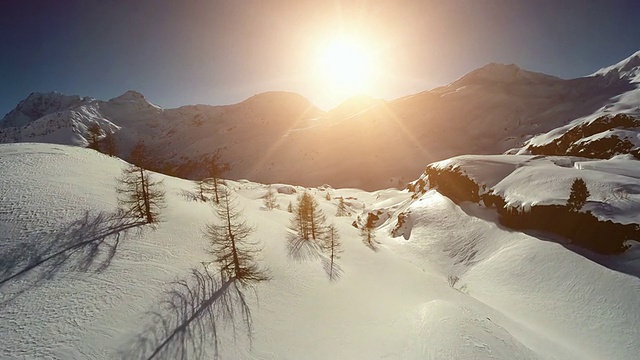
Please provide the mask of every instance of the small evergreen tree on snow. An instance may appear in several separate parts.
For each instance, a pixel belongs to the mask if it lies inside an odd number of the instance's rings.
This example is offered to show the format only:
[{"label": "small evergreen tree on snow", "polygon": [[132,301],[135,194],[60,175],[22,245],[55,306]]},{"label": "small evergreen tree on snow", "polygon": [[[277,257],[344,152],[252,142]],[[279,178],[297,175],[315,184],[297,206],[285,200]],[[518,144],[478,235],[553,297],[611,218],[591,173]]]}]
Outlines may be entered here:
[{"label": "small evergreen tree on snow", "polygon": [[287,207],[287,211],[290,213],[293,213],[293,206],[291,201],[290,201]]},{"label": "small evergreen tree on snow", "polygon": [[586,203],[587,199],[590,195],[584,180],[580,178],[576,178],[572,184],[569,198],[567,202],[567,206],[570,211],[579,211]]},{"label": "small evergreen tree on snow", "polygon": [[324,241],[324,248],[328,251],[330,263],[329,264],[329,279],[333,282],[335,275],[335,259],[339,258],[342,251],[342,245],[338,231],[334,224],[331,224],[327,229]]},{"label": "small evergreen tree on snow", "polygon": [[329,192],[328,190],[325,195],[325,199],[328,201],[330,201],[332,198],[330,193]]},{"label": "small evergreen tree on snow", "polygon": [[265,207],[269,210],[274,210],[272,209],[278,208],[277,199],[275,191],[273,190],[271,186],[269,186],[265,195],[263,199],[263,203]]},{"label": "small evergreen tree on snow", "polygon": [[87,137],[88,147],[95,150],[99,150],[99,140],[102,134],[102,130],[99,125],[99,124],[95,122],[88,126],[87,131]]},{"label": "small evergreen tree on snow", "polygon": [[336,214],[337,217],[340,217],[349,216],[349,213],[346,207],[346,205],[344,201],[344,198],[340,198],[337,209]]},{"label": "small evergreen tree on snow", "polygon": [[215,202],[219,204],[219,191],[220,181],[221,177],[231,169],[231,167],[229,163],[222,162],[221,158],[220,151],[216,151],[216,152],[208,157],[205,161],[205,169],[208,177],[212,185],[213,193],[215,198]]},{"label": "small evergreen tree on snow", "polygon": [[159,212],[164,206],[164,201],[165,193],[161,181],[152,181],[149,172],[142,166],[149,163],[149,156],[146,148],[143,142],[139,142],[134,147],[129,158],[132,163],[123,169],[121,177],[117,179],[118,183],[117,191],[119,204],[129,216],[142,219],[147,223],[157,223],[159,220]]},{"label": "small evergreen tree on snow", "polygon": [[247,223],[228,189],[221,187],[219,191],[219,202],[214,205],[214,211],[218,217],[217,221],[206,226],[205,235],[211,246],[210,252],[214,257],[214,261],[219,267],[221,274],[225,280],[236,280],[245,286],[270,279],[268,271],[257,264],[257,260],[260,249],[257,242],[250,240],[251,234],[256,230]]}]

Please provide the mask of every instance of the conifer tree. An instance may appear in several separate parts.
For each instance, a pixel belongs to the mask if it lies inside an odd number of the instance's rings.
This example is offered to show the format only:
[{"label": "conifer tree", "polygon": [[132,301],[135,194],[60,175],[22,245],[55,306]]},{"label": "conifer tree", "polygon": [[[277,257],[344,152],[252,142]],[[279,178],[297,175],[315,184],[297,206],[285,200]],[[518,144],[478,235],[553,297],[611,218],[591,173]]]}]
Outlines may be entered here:
[{"label": "conifer tree", "polygon": [[586,203],[587,199],[590,195],[590,194],[587,188],[586,183],[583,179],[578,178],[573,181],[569,198],[567,201],[567,206],[570,211],[579,211]]},{"label": "conifer tree", "polygon": [[344,198],[340,198],[336,213],[336,216],[339,217],[349,216],[349,213],[346,207],[346,205],[344,201]]},{"label": "conifer tree", "polygon": [[360,234],[362,238],[364,243],[370,248],[375,250],[376,245],[375,240],[375,217],[370,213],[368,213],[367,221],[360,230]]},{"label": "conifer tree", "polygon": [[320,240],[325,231],[326,218],[313,196],[307,192],[304,192],[298,199],[297,203],[293,208],[293,215],[290,228],[295,231],[302,240]]},{"label": "conifer tree", "polygon": [[218,264],[221,274],[225,280],[236,280],[245,286],[270,279],[268,271],[257,264],[257,260],[260,249],[257,242],[250,240],[251,234],[256,230],[248,225],[231,194],[228,189],[221,187],[219,191],[219,202],[214,205],[214,211],[218,217],[217,221],[206,226],[205,235],[210,242],[211,248],[211,253],[214,257],[214,262]]},{"label": "conifer tree", "polygon": [[287,207],[287,211],[290,213],[293,213],[293,206],[291,201],[290,201]]},{"label": "conifer tree", "polygon": [[329,257],[330,261],[329,266],[329,279],[333,282],[335,275],[335,259],[339,258],[342,251],[342,245],[338,231],[334,224],[331,224],[327,229],[325,239],[324,247],[329,253]]},{"label": "conifer tree", "polygon": [[209,199],[208,195],[213,196],[215,193],[215,187],[213,179],[209,178],[195,181],[196,199],[203,202],[207,202]]},{"label": "conifer tree", "polygon": [[113,132],[110,132],[105,134],[105,135],[101,141],[101,146],[103,150],[104,153],[112,157],[118,156],[117,155],[117,147],[114,134]]},{"label": "conifer tree", "polygon": [[95,150],[99,150],[99,141],[100,137],[102,134],[102,130],[99,125],[99,124],[95,122],[88,126],[87,131],[87,137],[88,147]]},{"label": "conifer tree", "polygon": [[273,190],[271,186],[269,186],[265,195],[263,199],[263,202],[265,206],[268,210],[272,210],[276,208],[278,208],[277,199],[275,191]]},{"label": "conifer tree", "polygon": [[151,180],[150,173],[142,166],[149,163],[149,156],[146,148],[143,142],[138,142],[134,147],[129,158],[132,163],[123,169],[121,177],[117,179],[118,183],[117,193],[119,194],[118,203],[124,210],[130,216],[142,219],[147,223],[155,223],[159,222],[159,212],[164,206],[164,199],[165,193],[161,181],[155,181]]},{"label": "conifer tree", "polygon": [[221,177],[231,169],[231,167],[229,163],[222,162],[220,158],[220,152],[219,150],[205,159],[205,170],[210,181],[212,185],[213,192],[215,197],[215,202],[219,204],[219,191],[220,181]]}]

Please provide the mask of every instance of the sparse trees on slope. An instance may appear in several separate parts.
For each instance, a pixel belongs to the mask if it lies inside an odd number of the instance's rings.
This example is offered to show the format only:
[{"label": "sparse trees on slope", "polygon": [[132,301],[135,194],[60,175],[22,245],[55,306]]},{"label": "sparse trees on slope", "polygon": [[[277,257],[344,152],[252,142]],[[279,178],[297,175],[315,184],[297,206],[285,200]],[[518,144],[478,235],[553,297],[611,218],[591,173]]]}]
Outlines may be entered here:
[{"label": "sparse trees on slope", "polygon": [[87,137],[88,147],[95,150],[99,150],[99,141],[100,137],[102,134],[102,130],[99,125],[100,124],[94,123],[93,123],[87,127]]},{"label": "sparse trees on slope", "polygon": [[584,180],[580,178],[576,178],[572,184],[571,190],[569,198],[567,202],[567,206],[570,211],[579,211],[586,203],[587,199],[590,195]]},{"label": "sparse trees on slope", "polygon": [[220,156],[220,152],[216,150],[216,152],[208,157],[205,161],[206,172],[210,182],[211,182],[215,198],[215,202],[219,204],[219,195],[218,190],[221,177],[231,169],[230,164],[221,161]]},{"label": "sparse trees on slope", "polygon": [[219,202],[214,205],[214,210],[218,217],[218,221],[206,226],[205,234],[211,245],[211,253],[214,257],[214,262],[218,264],[222,276],[228,279],[232,278],[245,285],[270,279],[267,270],[259,267],[257,263],[257,257],[260,250],[257,243],[248,239],[255,229],[247,224],[228,189],[222,187],[219,191]]},{"label": "sparse trees on slope", "polygon": [[334,224],[331,224],[327,229],[324,241],[324,247],[329,253],[329,257],[330,261],[329,266],[329,278],[332,282],[334,280],[335,272],[335,259],[339,258],[342,251],[342,245],[338,231]]},{"label": "sparse trees on slope", "polygon": [[263,202],[265,206],[268,210],[274,210],[272,209],[278,208],[277,199],[275,191],[273,190],[271,186],[269,186],[265,195],[263,199]]},{"label": "sparse trees on slope", "polygon": [[164,206],[164,199],[165,193],[161,181],[152,181],[149,173],[145,168],[138,164],[143,164],[148,162],[149,157],[144,143],[139,142],[132,151],[130,156],[132,163],[123,169],[121,177],[117,179],[119,184],[117,190],[119,196],[118,200],[119,204],[124,210],[130,216],[142,219],[147,223],[155,223],[159,221],[159,212]]},{"label": "sparse trees on slope", "polygon": [[346,205],[344,201],[344,198],[340,198],[336,213],[336,216],[339,217],[349,216],[349,213],[346,207]]}]

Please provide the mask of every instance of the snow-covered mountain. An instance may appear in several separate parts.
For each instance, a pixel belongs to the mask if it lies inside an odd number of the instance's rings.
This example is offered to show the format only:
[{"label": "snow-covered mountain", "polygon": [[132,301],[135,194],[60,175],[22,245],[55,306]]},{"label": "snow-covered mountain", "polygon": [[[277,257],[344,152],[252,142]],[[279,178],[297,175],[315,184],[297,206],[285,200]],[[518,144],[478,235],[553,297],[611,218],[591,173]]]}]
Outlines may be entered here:
[{"label": "snow-covered mountain", "polygon": [[[413,192],[390,189],[371,192],[354,189],[310,188],[276,184],[278,209],[267,211],[262,202],[268,186],[250,181],[227,181],[250,225],[257,229],[250,238],[262,246],[260,266],[268,267],[272,278],[249,289],[217,283],[207,278],[203,266],[211,261],[208,241],[201,235],[204,226],[216,220],[210,205],[185,199],[183,192],[193,190],[194,182],[153,173],[152,177],[165,183],[167,205],[156,228],[128,225],[113,217],[116,207],[116,180],[126,163],[88,149],[52,144],[0,144],[0,324],[0,359],[179,359],[328,359],[635,359],[640,351],[638,328],[640,321],[640,248],[637,243],[623,254],[607,257],[559,243],[547,234],[514,231],[501,225],[492,209],[469,202],[456,203],[433,189]],[[623,199],[612,200],[617,214],[638,214],[638,172],[633,160],[562,163],[562,158],[504,155],[496,157],[464,157],[433,165],[443,169],[456,164],[477,181],[501,193],[511,204],[563,200],[567,179],[583,172],[595,197],[588,204],[595,212],[608,186],[618,184],[628,189],[633,208],[623,208]],[[338,281],[329,281],[321,258],[293,257],[287,240],[291,215],[284,209],[304,190],[311,192],[328,218],[338,229],[345,249],[338,260],[340,275]],[[375,251],[365,245],[353,224],[370,212],[378,214]],[[344,200],[351,216],[334,217],[340,197]],[[529,183],[527,175],[536,170],[548,183]],[[545,199],[536,189],[558,182]],[[564,167],[564,172],[553,171],[553,167]]]},{"label": "snow-covered mountain", "polygon": [[[125,159],[134,142],[142,138],[152,149],[158,163],[157,169],[192,178],[199,176],[197,161],[221,148],[222,158],[233,165],[229,178],[245,178],[266,183],[283,182],[305,185],[331,184],[338,187],[350,186],[371,189],[393,186],[402,187],[424,171],[424,164],[462,154],[497,154],[508,150],[525,153],[533,152],[530,146],[546,143],[576,125],[602,116],[623,113],[633,116],[639,113],[638,66],[640,56],[637,52],[629,58],[586,77],[568,80],[524,70],[514,65],[490,64],[473,71],[448,85],[388,102],[361,97],[349,100],[330,111],[324,113],[299,94],[280,92],[260,94],[234,105],[220,106],[195,105],[165,110],[148,102],[141,94],[131,91],[108,101],[51,94],[32,94],[0,122],[0,142],[46,142],[84,146],[87,126],[96,122],[107,132],[115,132],[121,155]],[[615,133],[625,138],[633,138],[633,133]],[[606,133],[596,139],[613,136]]]},{"label": "snow-covered mountain", "polygon": [[630,57],[612,66],[604,68],[594,73],[591,77],[610,84],[628,83],[631,89],[611,98],[606,104],[587,115],[574,119],[567,124],[535,136],[524,144],[522,148],[513,150],[513,152],[552,155],[570,155],[605,159],[620,154],[632,154],[636,159],[640,159],[640,51]]}]

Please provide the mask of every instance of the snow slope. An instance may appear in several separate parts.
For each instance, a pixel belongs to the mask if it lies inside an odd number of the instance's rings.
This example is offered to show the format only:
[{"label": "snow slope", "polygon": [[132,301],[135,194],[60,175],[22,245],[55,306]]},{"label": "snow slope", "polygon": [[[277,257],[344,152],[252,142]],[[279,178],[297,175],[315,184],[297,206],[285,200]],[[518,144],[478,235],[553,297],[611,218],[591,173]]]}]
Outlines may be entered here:
[{"label": "snow slope", "polygon": [[[250,223],[258,228],[253,237],[263,245],[261,264],[269,267],[273,280],[257,285],[246,297],[253,322],[253,337],[250,343],[242,323],[219,320],[215,329],[221,358],[253,359],[396,359],[452,358],[459,359],[634,359],[640,349],[637,325],[640,320],[638,251],[600,260],[625,265],[620,272],[590,260],[555,243],[501,228],[491,214],[468,203],[461,208],[433,190],[414,200],[408,192],[393,190],[370,192],[354,189],[310,189],[329,218],[339,228],[345,250],[338,262],[343,273],[338,281],[330,283],[319,259],[295,260],[288,255],[286,237],[290,214],[283,210],[266,211],[261,202],[267,186],[247,181],[228,181]],[[201,230],[214,217],[209,205],[188,201],[181,193],[194,187],[190,181],[160,175],[167,191],[168,205],[157,228],[133,228],[126,232],[97,215],[111,213],[116,207],[115,179],[125,162],[85,149],[56,144],[0,144],[0,273],[3,279],[59,248],[58,242],[82,241],[108,230],[120,234],[114,255],[109,263],[109,245],[115,245],[115,233],[93,253],[90,247],[50,262],[10,281],[0,280],[0,358],[106,359],[125,358],[147,358],[156,344],[137,341],[149,326],[158,326],[149,310],[172,319],[162,303],[173,279],[189,279],[189,268],[198,268],[210,259]],[[367,211],[408,212],[401,236],[390,237],[390,229],[397,226],[394,216],[377,230],[377,252],[363,245],[351,223],[364,206]],[[334,218],[338,198],[343,196],[353,215],[345,218]],[[214,341],[205,341],[203,359],[215,354]],[[278,193],[281,210],[297,195]],[[185,348],[191,359],[197,356],[186,342]],[[211,335],[211,325],[202,328]],[[333,199],[325,200],[327,190]]]},{"label": "snow slope", "polygon": [[0,142],[46,142],[84,146],[86,127],[96,122],[107,132],[115,132],[121,155],[125,159],[134,142],[143,139],[161,162],[157,168],[170,169],[184,177],[199,177],[199,167],[190,165],[220,148],[223,159],[233,164],[229,178],[245,178],[266,183],[292,183],[315,187],[327,182],[336,187],[355,187],[369,189],[404,186],[420,174],[425,164],[463,154],[493,154],[516,148],[526,152],[526,145],[547,142],[579,123],[592,120],[603,114],[639,113],[640,97],[637,87],[638,53],[591,76],[568,80],[525,70],[513,65],[489,64],[468,74],[448,85],[388,102],[362,97],[350,99],[331,111],[323,112],[300,95],[283,92],[272,92],[257,95],[237,104],[222,106],[193,105],[172,109],[162,109],[152,104],[137,92],[131,91],[108,101],[51,94],[35,94],[26,99],[0,123]]}]

